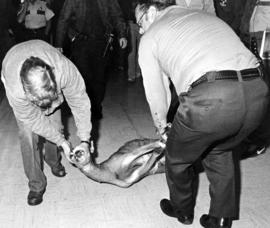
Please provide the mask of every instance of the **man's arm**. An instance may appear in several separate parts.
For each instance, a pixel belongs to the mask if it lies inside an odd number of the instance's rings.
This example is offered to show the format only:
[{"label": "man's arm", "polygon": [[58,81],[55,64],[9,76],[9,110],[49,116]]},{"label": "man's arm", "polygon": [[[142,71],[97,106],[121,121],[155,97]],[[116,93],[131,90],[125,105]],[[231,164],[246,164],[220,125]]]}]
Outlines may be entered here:
[{"label": "man's arm", "polygon": [[203,10],[208,13],[215,15],[216,15],[216,13],[214,5],[214,0],[206,0],[208,1],[204,1],[203,6]]},{"label": "man's arm", "polygon": [[22,24],[20,23],[24,22],[27,10],[29,5],[29,1],[28,0],[24,0],[26,1],[21,4],[20,9],[17,15],[17,19],[18,23]]},{"label": "man's arm", "polygon": [[52,19],[54,16],[55,15],[53,11],[49,8],[48,7],[48,3],[46,3],[45,18],[46,16],[46,26],[45,35],[49,35],[51,29],[52,23]]},{"label": "man's arm", "polygon": [[35,133],[41,136],[58,145],[59,147],[65,141],[66,141],[63,134],[58,131],[51,122],[48,117],[47,118],[41,110],[41,109],[35,106],[29,101],[25,98],[21,98],[17,97],[13,90],[12,92],[7,85],[5,85],[6,93],[8,99],[10,104],[13,109],[14,114],[16,118],[22,122]]},{"label": "man's arm", "polygon": [[65,139],[63,134],[59,130],[55,128],[54,124],[51,122],[49,118],[42,113],[41,109],[32,105],[29,101],[25,100],[26,99],[17,98],[9,91],[6,86],[6,94],[10,104],[13,109],[14,114],[17,119],[24,123],[24,125],[30,129],[35,133],[40,136],[41,136],[54,143],[59,147],[62,147],[67,159],[71,162],[69,156],[71,148],[71,144]]},{"label": "man's arm", "polygon": [[49,35],[51,30],[52,22],[50,19],[49,22],[48,20],[46,24],[45,35],[48,36]]},{"label": "man's arm", "polygon": [[158,60],[155,55],[157,47],[155,41],[148,39],[143,39],[146,37],[142,37],[140,44],[139,51],[139,62],[141,69],[143,78],[143,82],[146,96],[151,112],[154,124],[161,134],[167,124],[166,118],[169,106],[168,102],[169,98],[167,93],[169,90],[169,83],[164,83],[165,75],[161,68],[160,64]]},{"label": "man's arm", "polygon": [[243,15],[242,15],[239,28],[240,32],[240,37],[242,41],[244,41],[245,44],[249,44],[250,40],[250,35],[249,31],[250,25],[250,20],[252,16],[253,12],[257,2],[257,0],[246,0],[246,2],[244,6]]},{"label": "man's arm", "polygon": [[111,18],[108,19],[110,19],[113,26],[116,30],[118,34],[118,36],[121,40],[121,38],[125,38],[127,34],[126,33],[126,23],[123,16],[121,9],[117,0],[110,0],[108,1],[109,9],[109,14]]},{"label": "man's arm", "polygon": [[91,113],[90,111],[91,107],[89,98],[86,92],[85,85],[84,81],[81,75],[73,63],[69,60],[63,56],[62,71],[61,82],[60,82],[63,93],[68,104],[71,110],[74,117],[75,123],[78,129],[77,134],[81,141],[88,141],[89,143],[92,125],[91,124]]},{"label": "man's arm", "polygon": [[56,32],[56,37],[55,46],[58,48],[63,48],[63,45],[65,37],[67,32],[68,22],[70,18],[73,11],[74,6],[75,2],[74,0],[65,0],[65,1],[59,15]]}]

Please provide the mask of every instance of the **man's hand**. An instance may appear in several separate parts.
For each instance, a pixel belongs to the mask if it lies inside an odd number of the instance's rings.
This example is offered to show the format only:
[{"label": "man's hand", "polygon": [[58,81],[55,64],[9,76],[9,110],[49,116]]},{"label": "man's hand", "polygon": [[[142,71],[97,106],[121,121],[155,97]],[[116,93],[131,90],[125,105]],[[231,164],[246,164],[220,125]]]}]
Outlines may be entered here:
[{"label": "man's hand", "polygon": [[119,44],[122,49],[126,48],[127,44],[127,39],[125,38],[120,38],[119,40]]},{"label": "man's hand", "polygon": [[66,157],[69,162],[72,162],[70,158],[71,148],[72,147],[70,142],[66,141],[65,141],[60,145],[63,150],[64,153]]},{"label": "man's hand", "polygon": [[29,4],[29,0],[21,0],[21,3],[28,4]]},{"label": "man's hand", "polygon": [[55,48],[63,54],[63,48],[61,47],[57,47]]},{"label": "man's hand", "polygon": [[166,144],[168,138],[168,134],[170,129],[172,125],[171,123],[167,123],[166,126],[160,129],[158,129],[158,132],[160,136],[161,140],[161,142]]},{"label": "man's hand", "polygon": [[9,27],[8,32],[10,36],[14,36],[14,33],[12,29],[10,28]]},{"label": "man's hand", "polygon": [[30,1],[29,0],[25,0],[22,2],[20,3],[24,6],[22,7],[28,8],[29,4],[30,6]]}]

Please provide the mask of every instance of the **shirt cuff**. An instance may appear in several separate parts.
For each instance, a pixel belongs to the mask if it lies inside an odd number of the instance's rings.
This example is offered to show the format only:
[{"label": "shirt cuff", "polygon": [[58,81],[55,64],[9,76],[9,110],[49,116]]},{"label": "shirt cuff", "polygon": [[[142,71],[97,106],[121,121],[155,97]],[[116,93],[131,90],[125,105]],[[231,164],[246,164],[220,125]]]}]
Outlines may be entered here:
[{"label": "shirt cuff", "polygon": [[64,137],[60,137],[56,142],[56,144],[58,147],[62,145],[64,141],[65,143],[66,139]]}]

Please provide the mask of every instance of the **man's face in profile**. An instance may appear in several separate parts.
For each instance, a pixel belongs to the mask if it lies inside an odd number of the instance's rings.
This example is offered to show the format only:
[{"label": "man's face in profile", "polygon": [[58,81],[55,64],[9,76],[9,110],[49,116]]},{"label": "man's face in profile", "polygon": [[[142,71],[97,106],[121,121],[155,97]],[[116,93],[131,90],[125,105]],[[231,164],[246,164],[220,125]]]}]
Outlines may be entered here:
[{"label": "man's face in profile", "polygon": [[137,5],[136,10],[135,8],[135,12],[136,22],[139,27],[139,32],[140,34],[144,34],[147,30],[149,26],[148,25],[146,16],[147,12],[142,10],[140,5]]}]

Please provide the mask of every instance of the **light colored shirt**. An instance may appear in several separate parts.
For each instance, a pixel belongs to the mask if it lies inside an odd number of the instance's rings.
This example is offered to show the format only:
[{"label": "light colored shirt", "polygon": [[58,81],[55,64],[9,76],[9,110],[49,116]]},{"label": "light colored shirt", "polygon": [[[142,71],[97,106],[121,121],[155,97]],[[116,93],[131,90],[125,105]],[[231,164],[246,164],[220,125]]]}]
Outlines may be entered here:
[{"label": "light colored shirt", "polygon": [[270,0],[259,1],[261,2],[268,2],[269,4],[269,5],[259,5],[255,6],[252,16],[250,20],[250,32],[256,32],[263,31],[267,29],[270,30],[270,5]]},{"label": "light colored shirt", "polygon": [[[22,122],[35,133],[58,145],[62,144],[64,140],[64,136],[56,129],[47,116],[53,112],[63,101],[63,95],[64,96],[73,114],[78,131],[77,134],[81,140],[89,140],[92,126],[91,127],[90,112],[90,101],[87,95],[83,78],[73,63],[69,60],[56,49],[47,43],[40,40],[31,40],[14,46],[7,54],[3,61],[1,77],[5,87],[7,97],[16,118]],[[38,57],[44,61],[53,68],[54,73],[57,86],[58,100],[54,101],[51,108],[45,111],[43,111],[28,100],[25,95],[20,78],[20,72],[23,62],[31,56]]]},{"label": "light colored shirt", "polygon": [[213,0],[176,0],[176,4],[184,8],[190,9],[194,9],[201,10],[201,11],[216,15],[214,4]]},{"label": "light colored shirt", "polygon": [[159,129],[166,124],[166,117],[170,101],[170,94],[169,85],[167,77],[170,77],[176,89],[178,95],[183,92],[187,92],[191,84],[207,72],[211,71],[230,70],[240,70],[248,68],[254,68],[259,65],[258,61],[255,57],[242,43],[239,38],[227,24],[215,16],[197,11],[189,10],[176,6],[171,6],[162,11],[158,17],[141,38],[139,49],[139,63],[141,68],[146,96],[155,125]]},{"label": "light colored shirt", "polygon": [[29,3],[25,18],[25,27],[31,29],[36,29],[40,28],[45,27],[47,23],[54,15],[53,11],[48,8],[47,5],[46,1],[36,0],[37,1],[33,4]]}]

